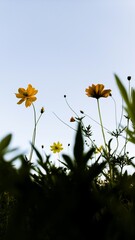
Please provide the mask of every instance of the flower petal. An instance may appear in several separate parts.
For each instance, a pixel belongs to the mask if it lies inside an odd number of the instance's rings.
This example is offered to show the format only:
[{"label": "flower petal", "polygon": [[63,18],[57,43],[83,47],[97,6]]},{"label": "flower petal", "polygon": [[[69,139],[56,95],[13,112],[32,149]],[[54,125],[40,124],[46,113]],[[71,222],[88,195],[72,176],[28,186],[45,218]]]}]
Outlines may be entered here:
[{"label": "flower petal", "polygon": [[28,97],[25,102],[25,106],[27,107],[31,106],[32,102]]},{"label": "flower petal", "polygon": [[88,97],[92,97],[94,93],[94,91],[93,87],[90,87],[89,85],[89,87],[85,89],[86,94]]},{"label": "flower petal", "polygon": [[36,97],[32,96],[33,97],[29,97],[29,98],[31,101],[32,102],[36,101],[38,99]]},{"label": "flower petal", "polygon": [[34,89],[30,83],[27,88],[27,92],[29,96],[34,95],[39,91],[35,89],[35,87]]},{"label": "flower petal", "polygon": [[104,86],[103,84],[99,84],[95,85],[93,83],[91,87],[90,85],[89,87],[85,89],[86,94],[88,97],[92,97],[98,99],[102,97],[108,97],[110,95],[111,91],[112,90],[108,89],[104,90]]},{"label": "flower petal", "polygon": [[25,92],[27,91],[23,88],[20,88],[19,87],[18,92],[23,95],[24,91]]},{"label": "flower petal", "polygon": [[18,102],[16,103],[19,104],[20,104],[24,102],[25,100],[26,99],[22,99]]},{"label": "flower petal", "polygon": [[108,97],[110,95],[111,91],[110,89],[107,89],[102,92],[102,97]]},{"label": "flower petal", "polygon": [[95,86],[95,90],[96,94],[101,94],[102,90],[104,89],[104,85],[102,84],[98,84]]},{"label": "flower petal", "polygon": [[23,98],[24,96],[23,95],[19,93],[15,93],[16,97],[19,98]]}]

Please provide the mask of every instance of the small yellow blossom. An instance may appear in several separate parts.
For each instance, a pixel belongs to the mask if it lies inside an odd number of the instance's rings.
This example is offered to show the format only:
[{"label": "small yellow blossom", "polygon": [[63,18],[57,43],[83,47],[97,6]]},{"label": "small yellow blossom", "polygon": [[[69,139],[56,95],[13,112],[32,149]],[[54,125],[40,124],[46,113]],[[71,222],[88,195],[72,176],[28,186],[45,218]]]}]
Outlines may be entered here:
[{"label": "small yellow blossom", "polygon": [[28,85],[27,89],[21,88],[18,89],[18,93],[15,93],[15,94],[17,98],[21,98],[17,104],[20,104],[24,102],[25,100],[25,106],[27,107],[31,106],[32,102],[36,101],[37,98],[34,96],[37,94],[38,90],[37,90],[34,88],[33,88],[31,84],[28,84]]},{"label": "small yellow blossom", "polygon": [[97,154],[102,152],[103,148],[102,144],[99,148],[96,148],[95,153]]},{"label": "small yellow blossom", "polygon": [[62,150],[63,150],[62,144],[58,141],[56,144],[56,142],[52,143],[54,144],[50,146],[51,151],[53,151],[53,153],[58,153]]},{"label": "small yellow blossom", "polygon": [[89,87],[85,89],[86,94],[88,97],[92,97],[98,99],[102,97],[106,98],[106,97],[110,96],[111,92],[111,90],[109,89],[104,89],[104,85],[103,84],[99,84],[95,85],[93,83],[91,87],[90,85]]}]

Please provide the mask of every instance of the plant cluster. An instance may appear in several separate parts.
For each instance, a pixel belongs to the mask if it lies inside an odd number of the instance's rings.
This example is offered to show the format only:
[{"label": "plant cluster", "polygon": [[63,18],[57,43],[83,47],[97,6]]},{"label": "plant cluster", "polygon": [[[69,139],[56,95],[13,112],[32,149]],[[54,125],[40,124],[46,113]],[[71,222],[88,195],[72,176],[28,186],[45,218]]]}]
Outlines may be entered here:
[{"label": "plant cluster", "polygon": [[[50,161],[50,155],[45,155],[45,157],[37,150],[35,142],[37,125],[45,110],[42,106],[39,117],[36,116],[36,110],[33,102],[36,101],[37,90],[29,84],[27,89],[19,88],[16,97],[20,99],[18,104],[25,102],[26,107],[33,106],[34,116],[34,128],[29,159],[22,154],[16,154],[16,149],[10,149],[10,143],[12,139],[11,133],[1,140],[0,145],[0,240],[22,239],[45,240],[86,240],[94,238],[100,238],[106,240],[135,240],[135,234],[134,224],[135,220],[135,174],[130,174],[123,168],[129,165],[134,166],[134,157],[129,157],[127,151],[127,142],[135,143],[135,116],[134,112],[135,96],[135,90],[129,88],[128,93],[124,86],[116,74],[115,79],[125,103],[124,111],[126,112],[127,125],[123,127],[119,124],[117,129],[111,133],[111,137],[115,138],[117,143],[116,148],[112,150],[111,144],[112,138],[107,142],[101,115],[100,102],[100,98],[105,98],[112,97],[111,89],[105,89],[103,84],[92,85],[86,88],[86,96],[96,98],[99,117],[99,122],[103,138],[103,144],[99,148],[92,139],[92,130],[90,125],[85,126],[83,121],[86,114],[81,110],[81,117],[69,106],[76,116],[71,116],[70,123],[77,122],[77,126],[73,150],[73,158],[66,154],[62,154],[60,161],[61,165],[57,167],[55,164]],[[63,149],[63,145],[59,141],[53,143],[49,148],[54,153],[60,153]],[[126,132],[124,145],[118,153],[119,137]],[[13,151],[14,157],[7,161],[6,156]],[[86,138],[90,143],[87,152],[85,150]],[[15,163],[16,159],[21,161],[20,167],[16,168]],[[33,152],[35,152],[36,158],[36,163],[32,162]],[[132,78],[128,77],[129,85]]]}]

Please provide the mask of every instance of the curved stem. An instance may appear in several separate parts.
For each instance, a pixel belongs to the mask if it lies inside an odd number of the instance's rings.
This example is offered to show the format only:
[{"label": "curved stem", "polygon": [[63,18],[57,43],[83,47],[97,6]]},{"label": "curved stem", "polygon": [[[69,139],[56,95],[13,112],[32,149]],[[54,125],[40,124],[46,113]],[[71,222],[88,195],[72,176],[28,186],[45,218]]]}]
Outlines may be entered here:
[{"label": "curved stem", "polygon": [[66,103],[72,112],[79,118],[78,114],[77,114],[69,104],[66,98],[65,99]]},{"label": "curved stem", "polygon": [[[84,113],[84,117],[85,116],[89,118],[96,123],[101,126],[101,124],[97,121],[88,115],[89,114]],[[110,130],[103,126],[104,129],[109,132]]]}]

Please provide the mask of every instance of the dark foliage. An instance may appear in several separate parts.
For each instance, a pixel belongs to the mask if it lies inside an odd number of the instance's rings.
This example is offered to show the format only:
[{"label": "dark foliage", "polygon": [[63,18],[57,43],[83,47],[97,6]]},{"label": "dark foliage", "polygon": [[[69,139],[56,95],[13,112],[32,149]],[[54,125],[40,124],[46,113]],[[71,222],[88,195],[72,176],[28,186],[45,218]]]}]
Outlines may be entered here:
[{"label": "dark foliage", "polygon": [[[2,140],[0,146],[0,199],[0,240],[7,240],[17,239],[21,240],[81,240],[96,239],[98,238],[106,240],[135,240],[135,231],[134,227],[135,217],[135,175],[129,176],[126,171],[122,176],[117,170],[116,178],[111,181],[107,180],[101,183],[99,180],[100,175],[106,168],[108,159],[99,163],[99,159],[93,163],[88,164],[92,160],[95,149],[91,148],[87,153],[84,153],[84,144],[80,124],[78,124],[78,130],[76,136],[74,148],[74,160],[67,155],[63,155],[63,163],[62,167],[57,167],[52,163],[47,155],[45,162],[37,149],[33,146],[38,158],[37,165],[33,165],[22,156],[17,156],[9,161],[5,160],[5,155],[9,150],[11,135]],[[21,162],[21,167],[17,170],[12,163],[18,158]]]}]

